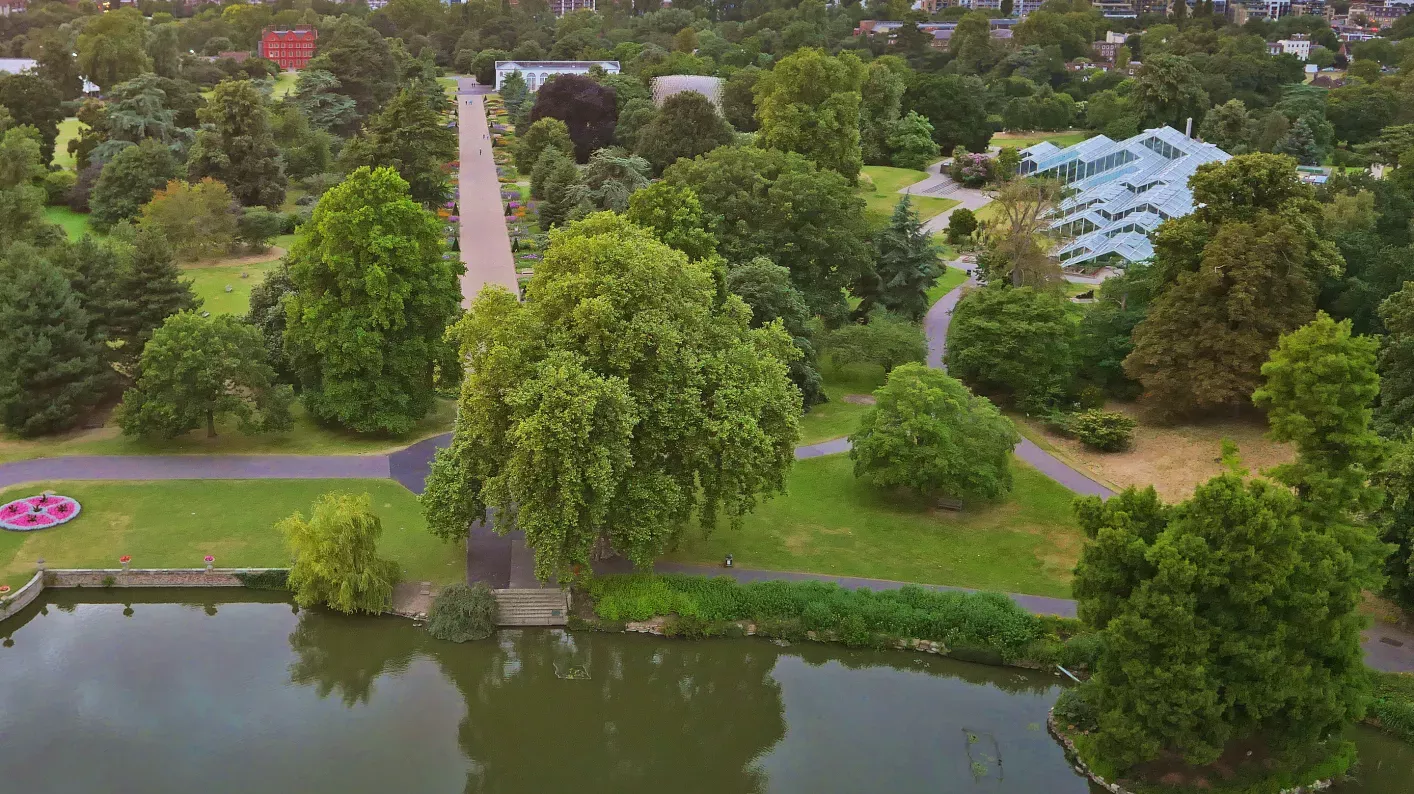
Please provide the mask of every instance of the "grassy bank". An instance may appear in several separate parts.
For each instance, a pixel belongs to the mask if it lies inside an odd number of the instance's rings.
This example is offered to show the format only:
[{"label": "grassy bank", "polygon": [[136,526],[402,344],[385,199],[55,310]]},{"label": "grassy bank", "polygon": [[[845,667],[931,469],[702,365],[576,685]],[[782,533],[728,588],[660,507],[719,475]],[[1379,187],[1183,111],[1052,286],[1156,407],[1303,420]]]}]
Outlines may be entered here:
[{"label": "grassy bank", "polygon": [[[217,314],[245,315],[248,311],[251,291],[278,264],[277,260],[249,264],[186,268],[183,276],[193,280],[193,290],[202,301],[202,310]],[[232,288],[230,292],[225,291],[228,285]]]},{"label": "grassy bank", "polygon": [[[205,554],[215,555],[219,567],[288,567],[291,558],[275,523],[299,510],[309,517],[312,503],[329,490],[370,494],[384,529],[378,552],[399,563],[406,580],[448,583],[465,579],[465,555],[462,545],[445,543],[428,532],[415,496],[392,480],[179,480],[173,481],[101,482],[94,481],[46,482],[42,487],[79,500],[83,513],[66,525],[30,532],[0,532],[0,583],[17,587],[33,575],[36,559],[43,558],[51,568],[77,567],[118,568],[118,557],[131,554],[133,567],[200,567]],[[0,491],[0,503],[36,493],[36,486],[18,486]]]},{"label": "grassy bank", "polygon": [[1414,743],[1414,674],[1372,672],[1374,695],[1367,717],[1368,722],[1406,742]]},{"label": "grassy bank", "polygon": [[106,427],[32,440],[19,439],[0,432],[0,463],[26,459],[69,455],[231,454],[362,454],[400,449],[424,438],[451,430],[456,408],[454,400],[439,400],[433,412],[410,433],[399,435],[362,435],[322,425],[307,414],[298,403],[293,407],[294,427],[288,433],[268,433],[249,436],[240,433],[231,422],[219,423],[217,438],[207,438],[203,429],[169,441],[124,437],[111,422]]},{"label": "grassy bank", "polygon": [[1084,538],[1069,511],[1074,494],[1023,463],[1014,462],[1015,488],[1006,500],[996,504],[968,503],[962,512],[942,511],[909,494],[876,489],[855,479],[848,455],[836,455],[797,462],[788,480],[786,493],[761,504],[738,531],[723,525],[707,537],[692,532],[669,558],[676,562],[716,564],[729,552],[741,568],[807,572],[956,586],[1069,598],[1071,574]]},{"label": "grassy bank", "polygon": [[[876,222],[886,221],[902,197],[899,190],[928,178],[929,174],[925,171],[881,166],[867,166],[862,170],[873,182],[873,190],[863,186],[858,193],[866,201],[866,211],[874,216]],[[928,196],[913,196],[911,203],[924,221],[958,204],[957,200]]]}]

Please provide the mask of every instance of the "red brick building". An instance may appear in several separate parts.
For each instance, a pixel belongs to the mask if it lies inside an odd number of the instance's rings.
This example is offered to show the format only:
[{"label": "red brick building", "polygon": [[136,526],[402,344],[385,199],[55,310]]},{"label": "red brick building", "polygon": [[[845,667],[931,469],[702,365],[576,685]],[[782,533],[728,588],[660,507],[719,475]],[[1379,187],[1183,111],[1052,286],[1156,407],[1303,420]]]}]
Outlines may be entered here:
[{"label": "red brick building", "polygon": [[303,69],[316,53],[317,31],[309,27],[298,27],[291,29],[267,28],[263,31],[258,51],[260,56],[276,63],[283,69]]}]

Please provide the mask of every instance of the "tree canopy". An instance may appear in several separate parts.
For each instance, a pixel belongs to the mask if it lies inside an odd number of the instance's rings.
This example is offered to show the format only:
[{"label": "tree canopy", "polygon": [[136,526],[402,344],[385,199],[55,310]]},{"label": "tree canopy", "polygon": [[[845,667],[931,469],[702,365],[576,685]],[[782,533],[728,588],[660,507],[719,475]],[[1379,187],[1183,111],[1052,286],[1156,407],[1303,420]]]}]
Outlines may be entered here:
[{"label": "tree canopy", "polygon": [[783,487],[797,437],[801,398],[787,377],[787,363],[795,354],[789,337],[779,325],[751,329],[749,309],[735,296],[720,299],[709,264],[691,260],[620,217],[601,212],[556,232],[520,304],[507,291],[484,289],[455,330],[468,364],[452,446],[438,452],[422,503],[431,529],[445,538],[459,538],[492,507],[497,531],[521,528],[535,553],[537,578],[566,581],[585,574],[592,559],[610,549],[646,567],[676,539],[694,514],[708,530],[722,513],[735,524],[760,498]]}]

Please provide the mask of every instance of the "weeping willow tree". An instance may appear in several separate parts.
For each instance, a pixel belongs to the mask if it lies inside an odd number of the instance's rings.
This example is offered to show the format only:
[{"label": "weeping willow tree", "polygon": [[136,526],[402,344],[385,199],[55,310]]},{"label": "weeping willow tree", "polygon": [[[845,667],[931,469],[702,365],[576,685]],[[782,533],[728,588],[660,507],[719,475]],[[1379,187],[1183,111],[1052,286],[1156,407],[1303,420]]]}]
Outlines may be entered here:
[{"label": "weeping willow tree", "polygon": [[380,613],[391,605],[393,588],[399,578],[398,564],[377,555],[377,544],[382,532],[381,520],[372,511],[371,496],[329,492],[316,501],[309,521],[299,511],[276,525],[285,538],[294,558],[287,583],[298,605],[305,607],[321,604],[345,613]]}]

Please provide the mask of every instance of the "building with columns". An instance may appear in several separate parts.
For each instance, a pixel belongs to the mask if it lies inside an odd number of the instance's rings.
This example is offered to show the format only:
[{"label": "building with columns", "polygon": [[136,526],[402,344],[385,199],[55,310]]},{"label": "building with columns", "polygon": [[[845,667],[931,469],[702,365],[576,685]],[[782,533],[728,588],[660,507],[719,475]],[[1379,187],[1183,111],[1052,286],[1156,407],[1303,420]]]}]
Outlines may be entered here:
[{"label": "building with columns", "polygon": [[505,79],[515,72],[520,72],[530,91],[535,92],[552,77],[563,74],[588,74],[593,67],[598,66],[611,75],[620,73],[619,61],[497,61],[495,65],[495,87],[499,92]]}]

